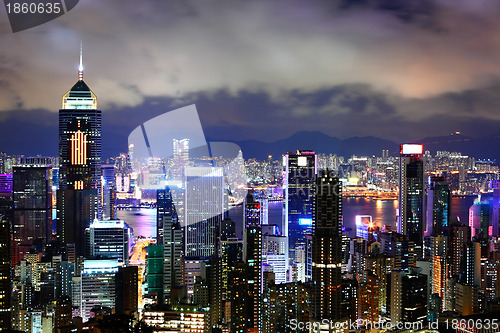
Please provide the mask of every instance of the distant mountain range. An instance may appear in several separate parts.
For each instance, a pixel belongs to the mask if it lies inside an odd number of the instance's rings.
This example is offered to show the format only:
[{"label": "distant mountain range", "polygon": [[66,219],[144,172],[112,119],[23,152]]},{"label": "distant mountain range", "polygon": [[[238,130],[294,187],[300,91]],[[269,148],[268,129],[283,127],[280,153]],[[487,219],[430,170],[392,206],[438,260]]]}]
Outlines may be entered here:
[{"label": "distant mountain range", "polygon": [[[341,139],[327,135],[318,131],[302,131],[294,134],[288,138],[269,143],[255,140],[232,141],[240,146],[243,152],[244,158],[255,158],[261,160],[267,159],[268,154],[276,158],[287,152],[299,150],[312,150],[318,153],[331,153],[346,157],[354,155],[361,156],[381,156],[383,150],[388,148],[390,156],[397,156],[399,153],[399,144],[388,140],[369,136],[365,137],[354,137],[346,139]],[[500,161],[500,132],[496,134],[479,138],[472,138],[459,134],[454,134],[449,136],[433,137],[425,138],[412,143],[422,143],[424,146],[424,150],[429,150],[433,155],[439,150],[455,152],[461,152],[462,154],[482,159],[488,158]]]}]

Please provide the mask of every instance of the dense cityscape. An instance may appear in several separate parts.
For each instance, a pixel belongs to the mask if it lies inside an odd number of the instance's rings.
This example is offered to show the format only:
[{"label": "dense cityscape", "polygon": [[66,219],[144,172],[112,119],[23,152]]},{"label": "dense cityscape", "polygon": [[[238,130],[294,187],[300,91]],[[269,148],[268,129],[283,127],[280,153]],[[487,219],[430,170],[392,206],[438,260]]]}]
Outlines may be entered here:
[{"label": "dense cityscape", "polygon": [[[226,150],[219,156],[215,145],[208,143],[209,149],[191,146],[194,140],[183,136],[162,143],[172,147],[172,156],[154,156],[147,135],[152,136],[147,124],[138,127],[144,136],[143,143],[129,140],[128,151],[104,162],[101,152],[101,116],[96,97],[85,81],[81,63],[76,84],[64,95],[59,116],[59,156],[0,156],[0,258],[0,329],[28,332],[321,332],[376,331],[497,332],[500,307],[500,249],[499,245],[500,175],[495,160],[479,160],[456,152],[438,151],[433,154],[417,143],[402,144],[399,152],[384,150],[376,155],[344,157],[333,154],[317,154],[306,147],[292,147],[281,156],[269,156],[267,160],[243,159],[244,152]],[[369,215],[353,203],[376,206]],[[172,112],[189,112],[197,109],[192,105]],[[150,231],[144,225],[144,214],[150,217]],[[145,159],[140,153],[141,149],[150,153]]]}]

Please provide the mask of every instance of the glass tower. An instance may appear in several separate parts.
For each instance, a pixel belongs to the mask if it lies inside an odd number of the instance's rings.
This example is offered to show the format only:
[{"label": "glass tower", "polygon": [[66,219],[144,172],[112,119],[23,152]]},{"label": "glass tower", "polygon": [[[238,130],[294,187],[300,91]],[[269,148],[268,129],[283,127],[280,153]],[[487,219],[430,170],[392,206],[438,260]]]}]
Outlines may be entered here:
[{"label": "glass tower", "polygon": [[58,206],[59,213],[58,220],[58,232],[64,244],[75,244],[76,256],[83,255],[83,238],[84,230],[94,218],[102,219],[101,214],[99,195],[101,190],[101,111],[97,109],[97,98],[84,81],[83,76],[83,68],[80,63],[78,80],[70,90],[63,96],[62,108],[59,112],[59,156],[60,160]]}]

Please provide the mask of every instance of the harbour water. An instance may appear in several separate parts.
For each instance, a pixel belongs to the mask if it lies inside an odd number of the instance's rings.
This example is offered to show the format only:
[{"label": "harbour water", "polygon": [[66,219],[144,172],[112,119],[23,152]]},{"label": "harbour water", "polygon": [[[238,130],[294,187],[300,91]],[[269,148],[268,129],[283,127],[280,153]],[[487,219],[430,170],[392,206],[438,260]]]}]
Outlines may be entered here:
[{"label": "harbour water", "polygon": [[[343,220],[344,226],[349,232],[350,236],[355,236],[355,215],[371,215],[374,223],[378,226],[390,225],[395,229],[396,223],[396,211],[398,207],[397,200],[379,200],[368,198],[354,198],[350,197],[343,200]],[[133,228],[135,236],[156,237],[156,209],[141,208],[134,210],[119,210],[117,214],[118,218],[123,220]],[[452,219],[456,217],[463,223],[468,224],[468,211],[475,198],[474,196],[452,197],[451,214]],[[278,201],[269,202],[269,224],[281,224],[282,214],[282,203]],[[229,217],[235,222],[237,235],[242,236],[243,224],[243,206],[237,206],[230,209],[229,213]]]}]

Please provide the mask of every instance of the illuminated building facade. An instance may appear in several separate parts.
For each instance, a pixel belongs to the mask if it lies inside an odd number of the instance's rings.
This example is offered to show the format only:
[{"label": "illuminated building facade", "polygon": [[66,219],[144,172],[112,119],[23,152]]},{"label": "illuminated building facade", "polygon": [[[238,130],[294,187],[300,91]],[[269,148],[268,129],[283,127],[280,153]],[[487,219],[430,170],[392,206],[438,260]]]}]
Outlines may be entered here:
[{"label": "illuminated building facade", "polygon": [[323,171],[318,174],[316,181],[316,191],[313,203],[313,237],[312,260],[313,318],[321,320],[326,319],[339,319],[341,312],[341,277],[342,255],[342,188],[338,177],[333,176],[330,171]]},{"label": "illuminated building facade", "polygon": [[226,192],[225,194],[223,168],[217,167],[187,167],[185,170],[186,181],[185,198],[185,235],[186,245],[185,256],[208,257],[218,253],[218,246],[220,246],[220,226],[228,206]]},{"label": "illuminated building facade", "polygon": [[0,194],[0,331],[5,330],[11,330],[11,320],[12,310],[11,297],[12,291],[11,282],[11,225],[13,216],[12,215],[12,200],[10,196],[5,197]]},{"label": "illuminated building facade", "polygon": [[101,219],[100,199],[101,183],[101,111],[97,109],[97,98],[87,85],[83,79],[83,67],[80,61],[78,81],[63,97],[62,109],[59,110],[59,156],[60,170],[58,202],[58,232],[64,244],[75,244],[76,257],[83,255],[84,248],[83,239],[84,230],[94,218]]},{"label": "illuminated building facade", "polygon": [[424,323],[427,318],[427,310],[428,296],[427,294],[428,280],[426,275],[420,273],[419,268],[413,267],[408,271],[396,270],[392,271],[388,280],[388,296],[387,300],[388,312],[390,316],[392,324],[395,325],[400,322],[407,322],[414,323],[419,322]]},{"label": "illuminated building facade", "polygon": [[427,224],[426,235],[435,235],[442,234],[443,228],[448,226],[450,218],[451,208],[451,192],[445,178],[443,177],[430,177],[430,187],[427,192]]},{"label": "illuminated building facade", "polygon": [[424,211],[424,175],[423,146],[419,144],[401,144],[399,169],[400,170],[399,185],[399,209],[398,232],[404,235],[408,235],[411,241],[413,241],[417,244],[423,243]]},{"label": "illuminated building facade", "polygon": [[116,187],[115,166],[110,164],[106,164],[101,166],[102,175],[101,182],[100,200],[100,204],[102,208],[102,220],[115,220],[115,205],[116,191]]},{"label": "illuminated building facade", "polygon": [[84,322],[93,317],[92,308],[95,306],[107,307],[111,309],[115,309],[115,298],[116,294],[115,285],[115,276],[118,271],[118,260],[114,259],[109,259],[105,260],[84,260],[84,268],[81,275],[81,295],[80,314]]},{"label": "illuminated building facade", "polygon": [[183,273],[183,237],[184,235],[180,224],[169,215],[163,215],[163,224],[165,227],[163,234],[163,289],[164,301],[167,302],[170,298],[171,292],[174,287],[183,285],[184,280]]},{"label": "illuminated building facade", "polygon": [[297,153],[289,153],[283,156],[283,160],[284,172],[283,176],[284,208],[283,235],[288,236],[290,256],[293,258],[293,253],[296,246],[305,244],[305,235],[311,233],[312,223],[312,209],[314,182],[316,174],[317,157],[314,152],[305,150],[298,150]]},{"label": "illuminated building facade", "polygon": [[172,177],[173,179],[180,180],[184,179],[184,167],[188,166],[189,158],[189,139],[173,139],[174,164],[173,168]]},{"label": "illuminated building facade", "polygon": [[362,238],[369,242],[374,240],[373,232],[374,230],[374,226],[372,220],[372,216],[368,215],[356,215],[356,236],[360,238]]},{"label": "illuminated building facade", "polygon": [[130,229],[123,220],[94,220],[90,226],[86,229],[87,245],[86,257],[100,257],[104,258],[115,259],[124,264],[128,264],[129,256],[129,251]]},{"label": "illuminated building facade", "polygon": [[[157,209],[157,244],[163,244],[164,226],[163,225],[165,217],[169,217],[172,223],[176,224],[178,221],[176,209],[172,193],[167,185],[164,189],[160,189],[156,191],[157,195],[157,201],[156,199]],[[168,225],[167,228],[171,228]]]},{"label": "illuminated building facade", "polygon": [[13,189],[14,211],[13,238],[17,244],[19,258],[24,258],[24,254],[28,252],[34,245],[40,251],[45,244],[49,242],[52,235],[52,171],[50,158],[21,158],[18,165],[13,167]]},{"label": "illuminated building facade", "polygon": [[253,300],[253,316],[251,321],[247,324],[246,328],[255,328],[261,330],[262,320],[261,321],[262,311],[262,303],[261,299],[262,289],[262,245],[263,241],[262,236],[262,232],[260,202],[256,201],[253,196],[253,193],[249,193],[246,197],[245,202],[245,212],[244,221],[245,225],[244,244],[244,259],[249,268],[250,274],[248,279],[249,289],[249,293]]},{"label": "illuminated building facade", "polygon": [[201,333],[206,332],[208,314],[196,305],[180,304],[181,305],[169,306],[158,306],[144,310],[142,314],[144,322],[149,326],[152,327],[154,332],[173,332],[196,333]]}]

